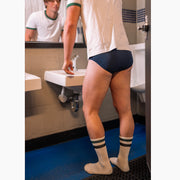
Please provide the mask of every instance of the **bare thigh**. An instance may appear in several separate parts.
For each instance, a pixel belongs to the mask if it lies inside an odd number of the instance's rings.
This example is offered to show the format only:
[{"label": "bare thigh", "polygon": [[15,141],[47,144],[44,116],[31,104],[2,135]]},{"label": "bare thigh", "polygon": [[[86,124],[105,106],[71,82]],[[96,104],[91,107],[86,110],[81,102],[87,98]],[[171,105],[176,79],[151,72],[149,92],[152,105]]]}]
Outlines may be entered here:
[{"label": "bare thigh", "polygon": [[114,105],[116,108],[118,112],[120,117],[122,116],[129,111],[131,111],[130,98],[130,82],[131,68],[133,67],[131,67],[127,69],[119,72],[113,75],[110,86],[113,100]]},{"label": "bare thigh", "polygon": [[82,94],[83,98],[83,110],[88,111],[89,114],[92,111],[99,111],[101,105],[104,98],[109,87],[112,75],[112,74],[105,70],[101,67],[95,62],[91,60],[89,60],[86,73],[83,84],[83,90]]}]

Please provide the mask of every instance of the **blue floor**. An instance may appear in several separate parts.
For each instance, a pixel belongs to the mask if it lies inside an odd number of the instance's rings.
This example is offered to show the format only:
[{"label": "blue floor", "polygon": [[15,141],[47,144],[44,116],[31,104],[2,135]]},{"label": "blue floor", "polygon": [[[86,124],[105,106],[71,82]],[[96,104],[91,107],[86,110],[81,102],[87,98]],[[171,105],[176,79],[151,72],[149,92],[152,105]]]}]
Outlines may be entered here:
[{"label": "blue floor", "polygon": [[[81,138],[66,142],[51,146],[36,150],[25,153],[25,179],[28,180],[80,180],[89,176],[83,169],[84,165],[89,162],[96,162],[97,158],[94,150],[90,142],[89,137]],[[129,160],[131,160],[146,154],[146,147],[145,126],[136,122],[135,129],[133,141],[130,152],[129,156]],[[109,157],[117,156],[119,149],[119,129],[117,128],[107,131],[106,132],[106,143]]]}]

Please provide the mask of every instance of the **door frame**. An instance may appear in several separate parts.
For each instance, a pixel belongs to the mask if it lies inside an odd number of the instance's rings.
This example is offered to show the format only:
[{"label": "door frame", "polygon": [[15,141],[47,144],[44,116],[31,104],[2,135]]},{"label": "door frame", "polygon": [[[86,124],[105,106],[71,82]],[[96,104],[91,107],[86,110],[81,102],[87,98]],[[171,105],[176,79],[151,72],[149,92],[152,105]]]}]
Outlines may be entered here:
[{"label": "door frame", "polygon": [[145,94],[146,102],[145,107],[146,131],[146,157],[147,165],[149,169],[150,173],[151,171],[151,0],[146,0],[145,3],[145,14],[146,14],[148,18],[149,30],[147,33],[147,37],[145,43],[145,80],[145,88],[146,96]]}]

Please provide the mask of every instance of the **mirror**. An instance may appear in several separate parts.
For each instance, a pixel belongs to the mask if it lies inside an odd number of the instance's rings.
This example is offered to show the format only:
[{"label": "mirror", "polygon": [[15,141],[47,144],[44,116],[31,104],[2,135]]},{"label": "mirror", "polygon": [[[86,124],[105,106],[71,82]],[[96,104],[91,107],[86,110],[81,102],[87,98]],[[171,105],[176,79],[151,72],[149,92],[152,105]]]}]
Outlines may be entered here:
[{"label": "mirror", "polygon": [[[124,25],[129,41],[130,45],[131,44],[141,43],[145,41],[145,34],[141,33],[142,32],[137,31],[137,27],[142,25],[144,22],[145,5],[145,1],[143,0],[133,0],[135,1],[129,0],[122,0],[123,4],[123,9],[122,14]],[[44,0],[25,0],[25,27],[29,17],[32,12],[40,11],[41,10],[45,10],[45,7]],[[48,42],[30,41],[25,43],[25,48],[63,48],[63,45],[61,40],[61,38],[59,42]],[[77,34],[74,48],[75,47],[85,48],[86,47],[82,29],[81,20],[79,20],[77,30]],[[60,14],[64,17],[64,21],[65,21],[66,11],[66,6],[67,0],[61,0],[59,11]]]},{"label": "mirror", "polygon": [[[43,0],[25,0],[25,31],[26,37],[27,37],[27,31],[34,34],[33,35],[31,34],[31,38],[29,38],[25,38],[25,48],[63,48],[61,33],[62,33],[66,15],[66,6],[67,0],[60,0],[60,2],[59,6],[57,5],[56,9],[58,14],[58,16],[54,18],[49,17],[48,14],[48,9],[47,7],[49,4]],[[75,47],[86,47],[82,28],[81,19],[79,19],[77,26],[76,38],[75,43]],[[38,26],[39,30],[40,33],[38,35],[36,24],[38,24],[37,20],[40,15],[41,19],[39,22],[42,21],[42,18],[45,18],[44,25],[42,26]],[[49,38],[51,33],[53,38]],[[40,34],[42,34],[45,36],[40,36]],[[58,0],[56,0],[57,4],[58,4]],[[52,24],[46,24],[47,22]],[[59,27],[55,29],[54,27],[58,27],[57,26]],[[53,28],[53,32],[52,34],[52,30]],[[46,38],[43,37],[48,37]]]}]

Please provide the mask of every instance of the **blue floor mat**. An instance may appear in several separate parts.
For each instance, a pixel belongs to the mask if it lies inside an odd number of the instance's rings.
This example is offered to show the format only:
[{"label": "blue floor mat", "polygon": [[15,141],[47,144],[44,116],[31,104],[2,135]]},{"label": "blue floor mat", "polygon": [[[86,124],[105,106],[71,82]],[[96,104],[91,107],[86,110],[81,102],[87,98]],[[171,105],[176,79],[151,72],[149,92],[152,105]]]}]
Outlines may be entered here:
[{"label": "blue floor mat", "polygon": [[[62,143],[55,145],[28,152],[25,153],[25,179],[28,180],[80,180],[89,176],[83,169],[84,165],[89,162],[97,162],[97,157],[88,136],[81,138]],[[131,160],[146,154],[146,145],[145,126],[136,122],[133,140],[129,156],[129,160]],[[106,136],[105,134],[107,148],[109,157],[117,156],[119,149],[119,128],[106,131]]]}]

